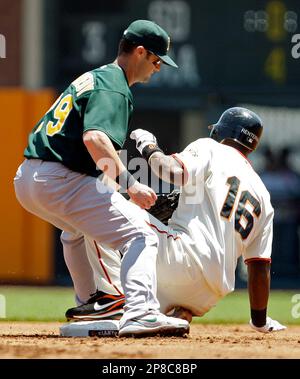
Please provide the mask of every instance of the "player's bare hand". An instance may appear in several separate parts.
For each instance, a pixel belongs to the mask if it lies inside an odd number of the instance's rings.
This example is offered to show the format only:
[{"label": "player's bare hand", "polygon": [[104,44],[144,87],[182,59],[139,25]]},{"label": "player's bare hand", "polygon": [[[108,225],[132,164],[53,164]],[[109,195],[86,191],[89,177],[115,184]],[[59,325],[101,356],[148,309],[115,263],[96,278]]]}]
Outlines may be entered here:
[{"label": "player's bare hand", "polygon": [[252,328],[258,332],[267,333],[278,331],[281,331],[286,329],[286,327],[278,322],[279,321],[274,320],[269,317],[267,317],[266,323],[264,326],[260,327],[255,326],[252,322],[252,320],[251,319],[249,323],[251,327]]},{"label": "player's bare hand", "polygon": [[191,311],[185,308],[178,306],[176,306],[173,310],[173,312],[172,313],[168,313],[169,316],[182,319],[188,321],[190,324],[192,320],[192,315]]},{"label": "player's bare hand", "polygon": [[155,192],[149,187],[136,181],[131,187],[127,189],[127,192],[133,202],[140,206],[140,207],[144,209],[148,209],[152,207],[155,203],[157,199],[157,196]]}]

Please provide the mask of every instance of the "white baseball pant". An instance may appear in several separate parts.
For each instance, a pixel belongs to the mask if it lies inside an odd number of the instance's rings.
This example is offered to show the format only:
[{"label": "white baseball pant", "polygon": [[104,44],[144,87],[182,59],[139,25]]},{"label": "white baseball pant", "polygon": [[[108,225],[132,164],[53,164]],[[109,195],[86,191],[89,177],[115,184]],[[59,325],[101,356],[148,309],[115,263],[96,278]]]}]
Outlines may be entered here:
[{"label": "white baseball pant", "polygon": [[[159,244],[157,260],[157,296],[160,303],[160,311],[165,314],[175,307],[180,306],[190,310],[194,316],[202,316],[213,307],[222,296],[216,293],[210,288],[205,279],[200,264],[190,256],[185,242],[183,243],[181,233],[173,231],[151,215],[147,211],[142,211],[144,218],[148,224],[156,233],[159,240]],[[93,275],[98,284],[103,291],[113,294],[117,294],[115,287],[120,288],[120,280],[118,274],[118,263],[120,265],[120,256],[118,252],[104,247],[95,243],[87,237],[87,251],[93,271]],[[110,270],[111,265],[106,265],[107,269],[104,275],[102,266],[106,260],[114,260],[115,265],[113,270]],[[98,260],[100,250],[101,258]]]}]

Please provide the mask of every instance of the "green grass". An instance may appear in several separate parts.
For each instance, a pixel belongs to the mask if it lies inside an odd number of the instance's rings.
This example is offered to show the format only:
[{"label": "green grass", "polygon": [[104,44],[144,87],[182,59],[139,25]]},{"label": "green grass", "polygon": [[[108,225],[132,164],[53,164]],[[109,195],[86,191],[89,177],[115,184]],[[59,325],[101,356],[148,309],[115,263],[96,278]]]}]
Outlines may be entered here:
[{"label": "green grass", "polygon": [[74,296],[72,288],[60,287],[37,287],[15,286],[0,286],[0,294],[5,296],[6,304],[6,319],[0,319],[0,320],[17,321],[64,321],[66,320],[64,316],[66,309],[75,306]]},{"label": "green grass", "polygon": [[[6,318],[0,319],[4,321],[66,321],[64,316],[66,309],[75,306],[74,297],[72,288],[58,287],[36,287],[14,286],[0,286],[0,295],[4,295],[6,302]],[[211,310],[201,318],[194,318],[193,322],[200,323],[216,323],[220,324],[229,323],[248,323],[249,319],[249,305],[247,291],[236,291],[218,302],[216,307]],[[300,318],[293,318],[291,312],[296,303],[292,303],[292,296],[300,292],[300,290],[288,291],[277,291],[273,290],[270,295],[268,313],[271,317],[285,324],[296,324],[300,325]]]},{"label": "green grass", "polygon": [[[217,305],[201,318],[194,318],[194,322],[201,323],[215,323],[219,324],[230,323],[248,323],[250,316],[250,309],[249,305],[248,294],[246,290],[239,290],[241,291],[236,291],[228,295],[216,304]],[[296,319],[292,317],[292,309],[295,303],[292,303],[292,298],[296,293],[300,293],[300,290],[288,291],[271,290],[268,307],[268,315],[284,324],[300,324],[300,318]]]}]

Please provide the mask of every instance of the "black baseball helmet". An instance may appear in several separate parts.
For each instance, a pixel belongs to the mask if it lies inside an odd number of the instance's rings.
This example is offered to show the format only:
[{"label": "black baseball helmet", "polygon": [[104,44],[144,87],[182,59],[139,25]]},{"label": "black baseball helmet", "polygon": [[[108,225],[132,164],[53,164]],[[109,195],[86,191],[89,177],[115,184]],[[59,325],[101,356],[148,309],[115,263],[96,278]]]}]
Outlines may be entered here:
[{"label": "black baseball helmet", "polygon": [[211,125],[210,129],[211,129],[210,137],[219,142],[229,139],[235,141],[245,147],[251,151],[255,150],[258,144],[263,131],[263,127],[261,119],[253,112],[248,109],[240,107],[234,107],[228,109],[222,114],[220,118],[216,124]]}]

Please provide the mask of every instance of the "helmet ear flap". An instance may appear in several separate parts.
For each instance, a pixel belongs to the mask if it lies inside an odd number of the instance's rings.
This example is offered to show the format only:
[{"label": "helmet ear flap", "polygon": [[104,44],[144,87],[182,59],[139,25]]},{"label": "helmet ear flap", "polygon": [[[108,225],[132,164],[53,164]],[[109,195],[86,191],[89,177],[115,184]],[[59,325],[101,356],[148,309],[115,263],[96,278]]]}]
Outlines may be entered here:
[{"label": "helmet ear flap", "polygon": [[209,127],[210,131],[210,138],[211,138],[217,141],[218,142],[219,142],[218,135],[218,126],[217,124],[213,124]]}]

